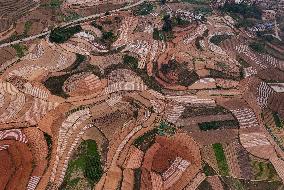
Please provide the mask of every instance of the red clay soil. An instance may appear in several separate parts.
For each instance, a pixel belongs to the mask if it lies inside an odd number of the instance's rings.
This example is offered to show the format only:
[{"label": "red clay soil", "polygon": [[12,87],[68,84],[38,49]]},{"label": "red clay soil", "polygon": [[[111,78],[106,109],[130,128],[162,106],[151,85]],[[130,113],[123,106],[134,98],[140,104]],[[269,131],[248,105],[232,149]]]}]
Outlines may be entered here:
[{"label": "red clay soil", "polygon": [[142,167],[150,171],[151,171],[153,161],[154,157],[154,156],[156,153],[161,147],[162,146],[158,143],[154,143],[147,151],[144,157],[143,165]]},{"label": "red clay soil", "polygon": [[52,126],[56,123],[57,123],[56,121],[61,118],[65,118],[65,117],[64,113],[67,112],[72,105],[68,103],[62,103],[61,105],[50,111],[38,122],[38,127],[41,131],[45,132],[50,135],[52,136],[53,133],[57,133],[57,127],[55,130]]},{"label": "red clay soil", "polygon": [[258,71],[257,77],[258,77],[264,80],[269,80],[267,81],[271,80],[284,81],[284,76],[283,71],[280,70],[276,68],[269,68],[269,69]]},{"label": "red clay soil", "polygon": [[14,59],[12,58],[16,57],[16,52],[14,48],[8,47],[3,47],[5,48],[1,48],[0,51],[0,65],[9,60]]},{"label": "red clay soil", "polygon": [[271,48],[276,50],[283,54],[284,54],[284,47],[280,45],[277,45],[277,46],[268,42],[266,42],[267,45],[271,47]]},{"label": "red clay soil", "polygon": [[141,163],[143,159],[144,153],[140,150],[134,146],[131,146],[129,149],[127,156],[124,163],[124,168],[129,168],[133,169],[138,168],[141,166]]},{"label": "red clay soil", "polygon": [[274,93],[269,97],[268,102],[268,106],[272,111],[277,112],[278,112],[278,113],[283,120],[284,118],[284,93]]},{"label": "red clay soil", "polygon": [[163,80],[159,78],[161,76],[160,74],[158,78],[156,75],[155,78],[155,79],[159,84],[168,89],[175,90],[187,90],[187,87],[180,85],[168,83]]},{"label": "red clay soil", "polygon": [[[157,136],[156,138],[156,142],[157,142],[162,146],[160,150],[164,150],[168,149],[176,153],[176,155],[181,157],[186,160],[190,162],[190,164],[188,168],[184,171],[180,179],[169,188],[169,189],[174,190],[180,190],[184,188],[194,177],[197,174],[201,167],[201,158],[200,154],[199,147],[196,143],[191,137],[184,133],[178,133],[173,136],[169,137],[161,136]],[[153,164],[153,168],[160,166],[160,164],[155,160],[166,160],[162,156],[157,154],[155,157]],[[160,152],[158,153],[162,154],[164,153]],[[165,161],[162,162],[166,163]]]},{"label": "red clay soil", "polygon": [[57,147],[58,136],[58,132],[59,128],[64,120],[65,118],[66,120],[64,113],[68,111],[70,109],[71,105],[67,103],[64,103],[59,106],[53,110],[52,110],[40,121],[38,125],[41,130],[43,129],[47,130],[48,134],[52,136],[52,150],[48,168],[47,169],[43,175],[37,187],[37,189],[45,189],[49,181],[53,166],[55,162],[57,151],[56,147]]},{"label": "red clay soil", "polygon": [[200,154],[199,147],[192,138],[184,133],[179,133],[171,137],[163,136],[157,136],[155,140],[157,141],[149,148],[145,154],[142,168],[141,189],[151,189],[151,182],[150,171],[155,171],[161,173],[166,170],[170,167],[172,161],[174,161],[176,157],[181,157],[186,160],[190,161],[190,166],[185,170],[181,177],[179,181],[178,181],[172,186],[169,189],[177,190],[182,189],[189,183],[199,171],[201,167],[201,158]]},{"label": "red clay soil", "polygon": [[191,162],[194,162],[195,158],[194,157],[196,153],[191,150],[191,148],[193,149],[197,147],[192,147],[190,148],[183,144],[184,143],[177,142],[180,141],[174,138],[169,138],[160,136],[156,136],[156,140],[162,147],[155,153],[152,165],[152,170],[157,171],[155,172],[161,173],[168,169],[173,161],[174,161],[176,157],[180,157]]},{"label": "red clay soil", "polygon": [[156,171],[154,172],[162,173],[166,171],[169,168],[176,158],[177,157],[181,157],[183,156],[179,156],[186,147],[181,146],[177,147],[171,147],[161,146],[163,147],[159,149],[154,156],[153,162],[152,165],[152,170]]},{"label": "red clay soil", "polygon": [[225,108],[230,110],[233,109],[244,108],[249,107],[247,103],[246,104],[245,100],[238,98],[234,98],[232,99],[226,100],[222,99],[218,99],[216,100],[217,104]]},{"label": "red clay soil", "polygon": [[6,189],[17,190],[22,190],[26,188],[32,169],[32,153],[31,153],[27,144],[22,143],[15,141],[9,141],[9,145],[8,151],[10,155],[13,160],[14,168],[15,166],[15,171],[13,174],[12,178],[10,178],[9,182],[6,187]]},{"label": "red clay soil", "polygon": [[[3,150],[1,151],[0,152],[1,163],[0,166],[0,187],[4,189],[6,185],[11,177],[11,176],[14,172],[15,169],[13,165],[12,159],[9,154],[7,150]],[[0,145],[4,145],[5,143],[2,141],[0,141]]]},{"label": "red clay soil", "polygon": [[197,27],[198,26],[197,23],[193,23],[195,24],[192,24],[188,27],[183,28],[177,27],[176,27],[173,29],[175,38],[171,41],[175,44],[178,43],[182,40],[183,40],[184,37],[194,31]]},{"label": "red clay soil", "polygon": [[152,189],[151,176],[150,171],[146,170],[148,169],[142,168],[141,167],[142,172],[141,177],[141,184],[140,189],[143,190],[148,190]]},{"label": "red clay soil", "polygon": [[33,155],[34,159],[34,168],[32,174],[32,176],[42,176],[45,169],[47,165],[47,161],[46,159],[48,152],[47,144],[45,139],[44,136],[43,132],[41,132],[38,128],[30,127],[28,128],[26,128],[23,130],[25,134],[29,140],[28,143],[31,148],[31,151]]},{"label": "red clay soil", "polygon": [[221,142],[224,143],[229,143],[235,140],[236,139],[238,139],[238,133],[239,133],[238,129],[224,129],[222,130],[203,131],[194,132],[190,133],[190,137],[191,136],[200,144],[204,146],[204,145],[208,145]]}]

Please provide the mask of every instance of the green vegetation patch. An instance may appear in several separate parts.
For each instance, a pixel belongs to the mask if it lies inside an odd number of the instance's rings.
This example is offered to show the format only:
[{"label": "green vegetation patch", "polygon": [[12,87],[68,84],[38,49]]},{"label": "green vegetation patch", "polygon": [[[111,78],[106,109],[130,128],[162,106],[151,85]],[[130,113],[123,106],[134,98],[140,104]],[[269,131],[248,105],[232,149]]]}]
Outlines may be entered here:
[{"label": "green vegetation patch", "polygon": [[98,182],[103,174],[103,169],[101,165],[100,156],[97,146],[96,142],[92,140],[87,140],[82,142],[78,148],[76,153],[72,159],[70,161],[67,168],[65,177],[60,189],[74,189],[78,183],[78,182],[83,180],[87,180],[89,187],[92,188],[94,184],[94,183]]},{"label": "green vegetation patch", "polygon": [[217,70],[212,69],[208,69],[209,71],[210,76],[209,74],[209,76],[213,78],[218,78],[229,79],[236,80],[240,80],[240,73],[236,73],[236,74],[234,73],[230,74],[232,73],[228,73]]},{"label": "green vegetation patch", "polygon": [[186,106],[184,111],[181,116],[181,118],[194,117],[196,116],[209,115],[227,114],[231,112],[219,105],[215,107],[200,107]]},{"label": "green vegetation patch", "polygon": [[249,47],[254,51],[258,53],[266,53],[266,51],[265,44],[262,42],[253,42],[249,44]]},{"label": "green vegetation patch", "polygon": [[185,86],[189,86],[191,85],[199,79],[199,77],[195,71],[194,70],[190,71],[187,68],[186,63],[179,63],[175,60],[171,60],[167,63],[169,64],[163,64],[161,67],[161,72],[165,74],[172,73],[170,72],[175,72],[178,76],[177,84]]},{"label": "green vegetation patch", "polygon": [[46,157],[47,160],[50,160],[51,156],[52,146],[52,138],[49,134],[45,133],[44,132],[44,137],[46,141],[48,149],[48,153]]},{"label": "green vegetation patch", "polygon": [[164,23],[163,24],[162,29],[164,32],[168,32],[172,31],[173,25],[172,21],[170,17],[170,15],[165,15],[163,18]]},{"label": "green vegetation patch", "polygon": [[283,120],[280,119],[282,118],[280,118],[278,113],[277,112],[273,112],[273,116],[274,120],[275,123],[277,128],[283,128],[284,124]]},{"label": "green vegetation patch", "polygon": [[[160,92],[162,91],[162,87],[158,84],[153,76],[149,76],[146,71],[138,68],[138,59],[132,56],[126,54],[123,58],[123,64],[112,65],[105,69],[105,73],[106,75],[110,73],[111,71],[124,68],[125,69],[129,69],[135,72],[136,74],[140,76],[143,81],[148,87],[157,91]],[[155,72],[156,65],[157,64],[154,64],[153,69]]]},{"label": "green vegetation patch", "polygon": [[258,181],[250,180],[238,179],[230,177],[222,177],[222,179],[228,187],[228,188],[225,189],[243,190],[278,190],[283,189],[283,183],[280,181]]},{"label": "green vegetation patch", "polygon": [[91,24],[92,26],[99,29],[99,30],[103,30],[103,26],[100,25],[95,22],[97,21],[92,21]]},{"label": "green vegetation patch", "polygon": [[50,2],[42,4],[40,5],[43,7],[55,9],[56,8],[60,8],[61,5],[63,1],[61,0],[50,0]]},{"label": "green vegetation patch", "polygon": [[27,47],[25,45],[19,44],[13,44],[15,45],[11,45],[16,51],[16,55],[20,58],[24,56],[25,56],[25,54],[27,51]]},{"label": "green vegetation patch", "polygon": [[181,27],[188,26],[190,23],[190,21],[184,20],[181,16],[177,15],[178,16],[174,16],[171,20],[172,20],[173,27],[177,26]]},{"label": "green vegetation patch", "polygon": [[230,39],[231,37],[231,35],[225,34],[221,35],[217,35],[213,36],[210,38],[210,42],[216,45],[218,45],[222,42],[227,39]]},{"label": "green vegetation patch", "polygon": [[195,45],[197,49],[202,51],[203,49],[200,43],[200,40],[201,42],[204,38],[205,37],[198,36],[195,40]]},{"label": "green vegetation patch", "polygon": [[216,175],[216,173],[212,167],[207,163],[206,162],[203,166],[203,172],[204,172],[206,176],[212,176]]},{"label": "green vegetation patch", "polygon": [[26,23],[25,21],[24,30],[24,35],[27,35],[30,30],[32,26],[32,22],[31,21],[27,21]]},{"label": "green vegetation patch", "polygon": [[181,0],[184,2],[192,4],[199,4],[200,5],[205,4],[209,4],[210,2],[210,0]]},{"label": "green vegetation patch", "polygon": [[162,20],[163,20],[163,25],[161,30],[154,28],[153,33],[153,39],[156,40],[165,41],[169,41],[173,39],[174,37],[174,33],[172,30],[173,28],[177,26],[180,27],[185,27],[189,25],[191,23],[188,21],[183,19],[179,16],[175,16],[171,18],[170,15],[165,15]]},{"label": "green vegetation patch", "polygon": [[158,40],[161,41],[165,39],[163,32],[159,30],[156,28],[154,28],[153,33],[153,38],[154,40]]},{"label": "green vegetation patch", "polygon": [[143,151],[146,151],[150,146],[154,144],[155,140],[155,138],[157,135],[162,136],[169,135],[173,135],[176,131],[176,130],[173,125],[164,121],[161,121],[161,122],[158,127],[155,128],[145,133],[137,138],[133,143],[133,145]]},{"label": "green vegetation patch", "polygon": [[138,58],[132,56],[126,55],[124,55],[123,58],[123,63],[129,66],[134,69],[138,69]]},{"label": "green vegetation patch", "polygon": [[171,135],[175,134],[176,130],[173,126],[173,125],[170,124],[164,121],[162,121],[157,129],[158,130],[157,133],[161,136],[167,135]]},{"label": "green vegetation patch", "polygon": [[213,190],[210,184],[207,180],[203,180],[198,187],[198,190]]},{"label": "green vegetation patch", "polygon": [[142,172],[140,168],[136,168],[135,170],[134,168],[134,188],[132,189],[136,190],[139,190],[141,186],[141,178]]},{"label": "green vegetation patch", "polygon": [[65,72],[71,72],[77,69],[78,69],[78,68],[82,62],[83,63],[86,59],[86,57],[87,56],[76,53],[76,59],[74,63],[68,67],[63,70]]},{"label": "green vegetation patch", "polygon": [[203,6],[201,7],[194,7],[194,13],[196,14],[200,14],[210,16],[212,13],[213,9],[209,6]]},{"label": "green vegetation patch", "polygon": [[250,64],[243,59],[242,57],[238,56],[237,55],[237,60],[241,65],[242,67],[246,68],[250,67]]},{"label": "green vegetation patch", "polygon": [[236,179],[232,180],[232,187],[237,190],[246,190],[246,189],[240,180],[235,178]]},{"label": "green vegetation patch", "polygon": [[70,21],[78,19],[82,17],[82,16],[75,12],[68,12],[66,15],[62,15],[61,18],[63,21]]},{"label": "green vegetation patch", "polygon": [[252,18],[261,19],[262,13],[261,9],[254,4],[252,4],[250,5],[243,2],[244,3],[229,3],[227,1],[221,9],[221,11],[235,14],[239,14],[243,16],[245,18]]},{"label": "green vegetation patch", "polygon": [[254,174],[256,180],[268,180],[270,181],[279,180],[278,174],[277,173],[273,166],[270,162],[263,162],[254,160],[251,162]]},{"label": "green vegetation patch", "polygon": [[238,28],[242,28],[241,27],[245,28],[252,27],[256,24],[255,20],[249,19],[239,19],[241,18],[237,19],[237,23],[234,25]]},{"label": "green vegetation patch", "polygon": [[115,41],[117,37],[116,37],[112,31],[103,31],[102,36],[103,43],[111,42],[111,43]]},{"label": "green vegetation patch", "polygon": [[135,139],[134,143],[133,143],[135,147],[139,148],[140,150],[145,151],[149,148],[150,148],[151,145],[154,144],[155,138],[157,134],[158,130],[157,128],[154,129],[149,131],[145,133],[141,136],[140,136],[136,139]]},{"label": "green vegetation patch", "polygon": [[223,62],[218,62],[217,61],[216,66],[222,69],[223,70],[228,70],[229,68],[228,64],[227,64]]},{"label": "green vegetation patch", "polygon": [[70,96],[64,92],[62,88],[62,87],[64,83],[71,75],[72,74],[66,74],[64,75],[58,76],[54,76],[50,77],[43,83],[45,87],[49,89],[52,94],[66,98]]},{"label": "green vegetation patch", "polygon": [[63,43],[65,42],[75,34],[81,31],[82,29],[80,25],[77,25],[73,27],[63,28],[59,28],[59,27],[54,29],[54,30],[51,31],[49,39],[52,42],[59,43]]},{"label": "green vegetation patch", "polygon": [[205,131],[210,130],[214,130],[224,128],[237,128],[239,124],[238,123],[236,120],[225,120],[221,121],[215,121],[200,123],[198,125],[200,129],[200,130]]},{"label": "green vegetation patch", "polygon": [[155,9],[154,5],[149,2],[143,2],[134,12],[135,15],[147,15],[151,13],[152,11],[153,13],[154,7]]},{"label": "green vegetation patch", "polygon": [[218,143],[212,145],[215,155],[217,161],[218,167],[220,171],[220,175],[228,176],[229,174],[229,169],[226,158],[222,144]]}]

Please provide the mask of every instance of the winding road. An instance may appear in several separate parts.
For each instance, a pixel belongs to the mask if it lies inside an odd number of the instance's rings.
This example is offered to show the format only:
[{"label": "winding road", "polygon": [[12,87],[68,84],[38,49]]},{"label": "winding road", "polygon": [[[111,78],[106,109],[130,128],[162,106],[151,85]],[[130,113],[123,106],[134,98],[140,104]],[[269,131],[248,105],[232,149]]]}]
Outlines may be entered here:
[{"label": "winding road", "polygon": [[[18,40],[13,41],[11,42],[5,43],[0,45],[0,48],[16,44],[28,41],[41,37],[45,36],[51,33],[51,30],[49,30],[44,32],[43,32],[39,34]],[[88,16],[84,17],[72,21],[66,22],[68,23],[63,23],[55,27],[64,27],[69,26],[74,24],[78,24],[86,21],[89,20],[99,17],[104,16],[106,12],[102,13],[101,13]],[[125,10],[126,10],[139,5],[146,1],[145,0],[141,0],[133,4],[125,6],[121,8],[116,9],[108,12],[113,13],[120,11]]]}]

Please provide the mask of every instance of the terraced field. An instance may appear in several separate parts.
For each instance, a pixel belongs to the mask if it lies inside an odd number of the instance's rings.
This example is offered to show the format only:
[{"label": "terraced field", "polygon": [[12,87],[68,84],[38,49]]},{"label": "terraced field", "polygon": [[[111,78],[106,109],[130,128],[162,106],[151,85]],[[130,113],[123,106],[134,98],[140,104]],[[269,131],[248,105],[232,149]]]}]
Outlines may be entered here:
[{"label": "terraced field", "polygon": [[39,5],[38,3],[32,0],[1,0],[0,3],[1,7],[0,5],[0,33],[4,32],[5,31],[10,27],[12,23],[16,21],[16,19],[26,14],[31,10],[35,8]]},{"label": "terraced field", "polygon": [[[283,190],[284,175],[283,122],[284,105],[283,92],[283,61],[264,49],[268,44],[257,30],[263,31],[267,27],[277,27],[253,15],[252,10],[259,12],[264,1],[260,4],[232,3],[223,5],[218,1],[188,0],[181,2],[150,2],[138,1],[135,7],[126,5],[130,10],[118,10],[76,20],[73,24],[56,22],[88,15],[104,6],[108,9],[124,6],[125,1],[101,2],[79,1],[64,1],[0,0],[0,38],[16,28],[15,39],[32,34],[38,26],[39,31],[48,26],[45,37],[19,43],[0,49],[0,189],[15,190],[78,190],[82,189],[107,190],[224,190],[228,189],[259,190]],[[243,27],[241,20],[254,19],[257,23]],[[277,30],[270,30],[265,32],[277,37]],[[36,11],[28,12],[42,4]],[[16,27],[9,27],[17,21]]]}]

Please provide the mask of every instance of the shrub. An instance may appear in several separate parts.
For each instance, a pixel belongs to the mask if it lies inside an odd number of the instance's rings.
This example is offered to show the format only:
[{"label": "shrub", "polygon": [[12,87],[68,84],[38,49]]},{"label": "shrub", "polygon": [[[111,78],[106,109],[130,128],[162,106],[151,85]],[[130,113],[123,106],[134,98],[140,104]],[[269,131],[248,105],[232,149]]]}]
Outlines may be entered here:
[{"label": "shrub", "polygon": [[24,56],[26,51],[27,51],[27,47],[21,44],[15,44],[11,46],[16,50],[17,57],[18,56],[20,58]]},{"label": "shrub", "polygon": [[196,14],[211,15],[211,14],[213,10],[212,8],[208,6],[209,7],[200,7],[194,8],[194,13]]},{"label": "shrub", "polygon": [[44,133],[44,137],[46,141],[48,149],[48,153],[46,157],[47,160],[50,160],[52,148],[52,137],[46,133]]},{"label": "shrub", "polygon": [[201,123],[197,124],[199,125],[200,130],[205,131],[210,130],[214,130],[226,127],[238,127],[238,122],[235,120],[226,120],[224,121],[214,121]]},{"label": "shrub", "polygon": [[224,34],[222,35],[217,35],[213,36],[210,38],[210,42],[216,45],[218,45],[223,41],[227,39],[230,39],[231,37],[231,35]]},{"label": "shrub", "polygon": [[277,112],[273,112],[273,116],[274,120],[275,123],[277,128],[283,128],[283,120],[282,122]]},{"label": "shrub", "polygon": [[211,176],[216,175],[216,173],[212,167],[207,163],[205,163],[203,167],[203,170],[206,176]]},{"label": "shrub", "polygon": [[27,21],[26,23],[25,21],[24,30],[24,35],[27,35],[30,30],[32,26],[32,22],[31,21]]},{"label": "shrub", "polygon": [[50,5],[50,7],[55,8],[59,8],[61,4],[60,0],[51,0]]},{"label": "shrub", "polygon": [[143,151],[145,151],[149,148],[150,148],[153,143],[154,143],[156,135],[157,135],[158,129],[156,128],[154,129],[149,131],[140,136],[136,139],[134,140],[133,145]]},{"label": "shrub", "polygon": [[199,5],[204,4],[208,4],[211,2],[208,0],[182,0],[185,2],[193,4],[201,4]]},{"label": "shrub", "polygon": [[91,22],[91,25],[94,26],[94,27],[100,29],[98,30],[103,30],[103,27],[102,26],[97,24],[96,21]]},{"label": "shrub", "polygon": [[138,59],[135,57],[130,56],[128,55],[124,55],[123,58],[123,63],[129,66],[134,69],[137,69],[138,67]]},{"label": "shrub", "polygon": [[[137,74],[139,76],[140,76],[144,83],[150,88],[155,90],[159,92],[162,92],[162,87],[158,84],[153,76],[149,76],[146,71],[138,68],[138,59],[134,57],[127,55],[125,55],[123,59],[123,63],[125,64],[117,64],[111,65],[104,70],[104,76],[106,76],[113,71],[117,69],[127,69],[131,70]],[[156,67],[154,64],[153,70],[155,70],[155,66]]]},{"label": "shrub", "polygon": [[147,2],[145,2],[143,3],[139,6],[135,12],[135,15],[147,15],[151,13],[154,9],[154,7],[151,3]]},{"label": "shrub", "polygon": [[114,41],[115,40],[115,36],[113,32],[111,31],[106,31],[108,32],[103,32],[102,35],[102,39],[106,41]]},{"label": "shrub", "polygon": [[225,12],[241,14],[243,17],[248,18],[252,18],[261,19],[262,12],[260,8],[259,8],[254,4],[250,5],[245,3],[238,3],[240,4],[230,3],[226,2],[222,8],[220,9]]},{"label": "shrub", "polygon": [[254,51],[258,53],[266,53],[265,44],[260,42],[251,42],[253,43],[249,44],[249,47]]},{"label": "shrub", "polygon": [[164,23],[162,29],[163,31],[168,32],[172,31],[173,26],[172,28],[172,22],[170,18],[170,15],[165,15],[163,19]]},{"label": "shrub", "polygon": [[203,37],[198,36],[195,40],[195,45],[198,50],[203,50],[200,44],[200,41],[203,40]]},{"label": "shrub", "polygon": [[133,145],[140,149],[140,150],[145,151],[155,142],[155,137],[158,135],[162,136],[167,135],[173,135],[176,131],[176,127],[175,129],[173,125],[164,121],[161,121],[161,122],[158,127],[155,128],[149,131],[148,131],[134,140]]},{"label": "shrub", "polygon": [[62,87],[64,83],[67,79],[67,78],[71,76],[71,74],[64,74],[66,75],[57,76],[53,76],[47,79],[44,83],[44,85],[52,94],[60,96],[64,98],[66,98],[69,96],[63,91]]},{"label": "shrub", "polygon": [[190,24],[190,22],[181,18],[181,16],[177,16],[173,17],[173,25],[176,26],[186,26],[186,25]]},{"label": "shrub", "polygon": [[250,64],[244,60],[244,59],[239,56],[237,56],[237,60],[242,66],[242,67],[246,68],[250,67]]},{"label": "shrub", "polygon": [[199,79],[199,77],[195,71],[188,71],[185,64],[181,64],[179,63],[175,60],[170,60],[168,64],[163,64],[161,67],[161,72],[165,74],[167,74],[171,72],[176,72],[178,76],[178,79],[177,84],[185,86],[189,86],[195,82],[195,81]]},{"label": "shrub", "polygon": [[86,60],[86,56],[84,55],[83,55],[76,53],[76,59],[74,63],[68,67],[61,71],[68,72],[68,71],[71,72],[77,69],[80,65],[80,64]]},{"label": "shrub", "polygon": [[163,33],[156,28],[154,28],[153,33],[153,39],[156,40],[163,40],[164,38],[164,37]]},{"label": "shrub", "polygon": [[55,29],[51,31],[49,39],[52,42],[59,43],[63,43],[65,42],[75,34],[81,31],[82,29],[80,25],[75,25],[77,26],[66,28],[55,28]]},{"label": "shrub", "polygon": [[243,28],[252,27],[255,25],[255,21],[254,21],[250,19],[238,19],[238,21],[235,26],[238,28],[245,27]]},{"label": "shrub", "polygon": [[137,168],[135,169],[134,170],[134,180],[135,178],[134,183],[134,188],[132,189],[136,190],[140,189],[141,185],[141,177],[142,173],[141,168]]}]

